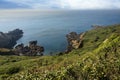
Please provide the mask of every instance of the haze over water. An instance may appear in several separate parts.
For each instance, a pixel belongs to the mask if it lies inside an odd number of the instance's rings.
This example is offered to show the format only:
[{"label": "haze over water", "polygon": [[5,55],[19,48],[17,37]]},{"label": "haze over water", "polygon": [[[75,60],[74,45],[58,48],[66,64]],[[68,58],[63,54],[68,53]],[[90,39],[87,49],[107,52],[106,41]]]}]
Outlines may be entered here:
[{"label": "haze over water", "polygon": [[95,24],[102,25],[120,24],[120,10],[71,10],[67,11],[57,10],[20,10],[1,10],[0,13],[0,31],[5,32],[18,28],[23,30],[24,32],[24,36],[17,42],[19,43],[23,43],[27,45],[29,41],[33,40],[37,40],[39,45],[41,45],[45,47],[45,54],[47,54],[51,52],[56,52],[63,51],[66,49],[67,43],[65,35],[73,31],[80,33],[85,31],[91,29],[91,25]]}]

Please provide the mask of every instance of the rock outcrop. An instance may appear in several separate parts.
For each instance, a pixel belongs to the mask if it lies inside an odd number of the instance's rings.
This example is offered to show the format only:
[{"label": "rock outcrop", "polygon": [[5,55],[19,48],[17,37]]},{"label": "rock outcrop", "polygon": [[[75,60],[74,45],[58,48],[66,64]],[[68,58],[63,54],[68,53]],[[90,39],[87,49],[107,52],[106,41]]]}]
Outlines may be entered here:
[{"label": "rock outcrop", "polygon": [[21,55],[30,56],[34,56],[38,55],[42,56],[44,54],[41,52],[44,52],[44,47],[40,46],[37,45],[37,41],[30,41],[28,46],[24,46],[24,44],[20,44],[16,46],[14,50],[16,56],[17,55]]},{"label": "rock outcrop", "polygon": [[85,34],[86,33],[77,34],[76,32],[72,32],[66,35],[68,43],[68,46],[66,52],[70,52],[71,50],[81,48],[83,45],[83,37]]},{"label": "rock outcrop", "polygon": [[105,27],[106,26],[95,25],[90,26],[94,29],[97,29]]},{"label": "rock outcrop", "polygon": [[14,46],[15,44],[16,46],[16,41],[22,37],[23,35],[23,31],[19,29],[16,29],[7,33],[0,32],[0,48],[13,48]]}]

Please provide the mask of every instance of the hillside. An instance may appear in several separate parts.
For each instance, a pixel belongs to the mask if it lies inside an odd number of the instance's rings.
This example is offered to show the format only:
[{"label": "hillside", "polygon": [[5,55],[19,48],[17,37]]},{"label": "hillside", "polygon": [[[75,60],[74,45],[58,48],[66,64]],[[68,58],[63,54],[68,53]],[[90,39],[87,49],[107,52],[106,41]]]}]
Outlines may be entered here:
[{"label": "hillside", "polygon": [[75,49],[70,52],[67,54],[51,56],[43,56],[41,57],[37,56],[33,57],[23,56],[0,56],[0,79],[3,80],[120,80],[120,36],[120,25],[112,25],[110,26],[102,27],[98,27],[91,29],[93,30],[86,31],[86,32],[83,39],[83,47],[79,49]]}]

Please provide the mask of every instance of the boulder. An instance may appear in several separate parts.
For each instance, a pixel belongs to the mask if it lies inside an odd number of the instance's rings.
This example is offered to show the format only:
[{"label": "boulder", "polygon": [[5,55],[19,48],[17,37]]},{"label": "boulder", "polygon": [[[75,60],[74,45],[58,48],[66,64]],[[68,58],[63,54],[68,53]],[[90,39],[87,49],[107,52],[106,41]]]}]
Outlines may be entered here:
[{"label": "boulder", "polygon": [[29,47],[32,48],[33,46],[33,48],[37,45],[37,41],[30,41],[29,43]]}]

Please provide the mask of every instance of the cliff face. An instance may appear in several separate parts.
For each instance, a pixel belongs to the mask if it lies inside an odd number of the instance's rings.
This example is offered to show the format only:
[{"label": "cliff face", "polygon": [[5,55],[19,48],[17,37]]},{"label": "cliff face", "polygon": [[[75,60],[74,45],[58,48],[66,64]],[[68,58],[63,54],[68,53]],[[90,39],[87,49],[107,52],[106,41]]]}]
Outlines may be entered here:
[{"label": "cliff face", "polygon": [[68,43],[67,51],[65,52],[69,52],[73,49],[77,49],[82,47],[83,45],[83,37],[85,34],[86,33],[77,34],[76,32],[72,32],[66,35]]},{"label": "cliff face", "polygon": [[0,32],[0,48],[11,48],[15,45],[17,40],[21,38],[23,35],[23,31],[19,29],[16,29],[7,33]]}]

